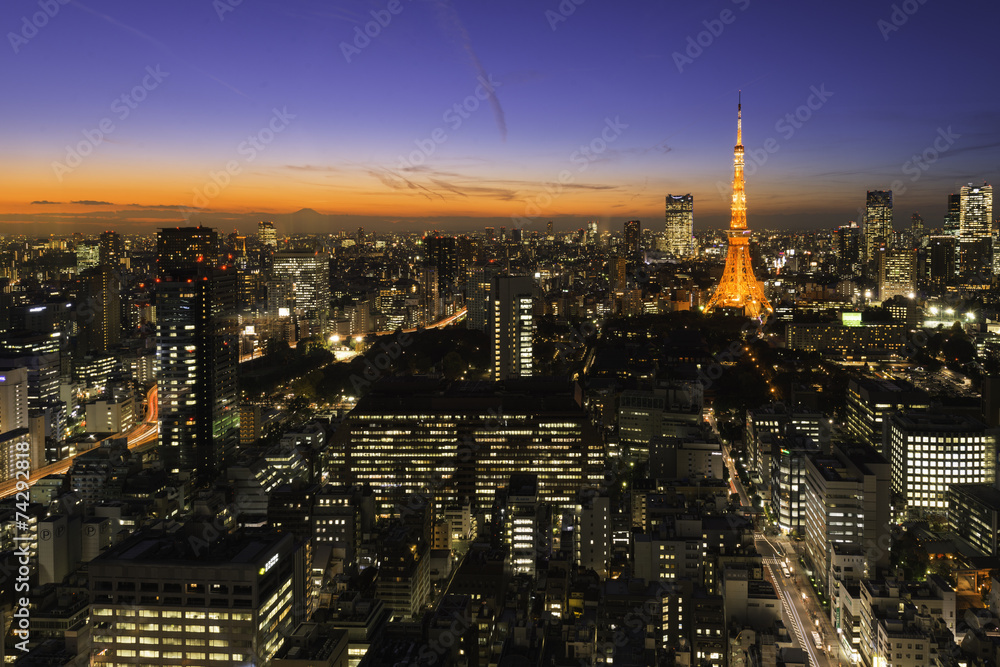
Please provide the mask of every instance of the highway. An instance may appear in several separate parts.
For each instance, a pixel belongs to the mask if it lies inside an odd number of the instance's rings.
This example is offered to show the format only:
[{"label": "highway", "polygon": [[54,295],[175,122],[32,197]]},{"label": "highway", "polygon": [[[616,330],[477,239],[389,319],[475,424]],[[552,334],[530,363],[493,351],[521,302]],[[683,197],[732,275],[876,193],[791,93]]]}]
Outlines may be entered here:
[{"label": "highway", "polygon": [[[464,308],[453,315],[422,328],[425,329],[444,328],[464,318],[467,313],[467,308]],[[392,335],[396,331],[383,331],[381,332],[375,332],[366,335],[377,336]],[[410,328],[402,330],[403,333],[411,333],[420,330],[419,328]]]},{"label": "highway", "polygon": [[[101,443],[110,439],[127,436],[129,449],[134,450],[156,442],[159,430],[158,417],[157,388],[155,384],[147,395],[147,407],[145,419],[127,432],[116,434],[95,442],[94,446],[64,459],[47,465],[34,471],[28,481],[29,486],[34,484],[48,475],[57,474],[65,474],[77,457],[100,447]],[[17,492],[17,479],[13,479],[0,483],[0,498],[7,498]]]}]

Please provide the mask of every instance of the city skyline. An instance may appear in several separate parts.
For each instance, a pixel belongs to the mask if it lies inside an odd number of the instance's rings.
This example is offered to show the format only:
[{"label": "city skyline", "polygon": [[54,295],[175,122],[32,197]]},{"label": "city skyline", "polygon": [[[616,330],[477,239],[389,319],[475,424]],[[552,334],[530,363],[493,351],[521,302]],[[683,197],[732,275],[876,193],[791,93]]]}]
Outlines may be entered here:
[{"label": "city skyline", "polygon": [[[752,111],[746,117],[748,214],[754,228],[832,228],[857,218],[867,190],[892,190],[898,219],[919,211],[932,229],[943,221],[948,196],[967,184],[996,181],[995,89],[950,85],[946,99],[929,101],[918,92],[959,73],[967,55],[923,48],[933,42],[986,43],[988,21],[955,22],[945,6],[915,4],[904,9],[855,3],[845,11],[764,7],[746,0],[670,10],[644,6],[631,13],[597,4],[512,4],[472,9],[444,2],[392,5],[352,3],[331,10],[308,2],[280,9],[223,2],[188,4],[180,11],[112,3],[100,9],[61,3],[37,21],[36,4],[3,8],[0,24],[8,27],[10,86],[23,93],[3,101],[7,155],[0,227],[5,234],[28,233],[29,223],[43,223],[51,233],[107,229],[151,233],[160,226],[194,224],[247,231],[261,219],[274,220],[292,234],[365,229],[466,231],[491,226],[575,229],[594,219],[606,230],[634,218],[655,230],[667,192],[690,192],[699,202],[694,229],[724,228],[728,212],[729,164],[724,158],[732,99],[741,87]],[[628,48],[591,47],[627,42]],[[763,37],[780,32],[774,46]],[[523,39],[531,48],[510,48]]]}]

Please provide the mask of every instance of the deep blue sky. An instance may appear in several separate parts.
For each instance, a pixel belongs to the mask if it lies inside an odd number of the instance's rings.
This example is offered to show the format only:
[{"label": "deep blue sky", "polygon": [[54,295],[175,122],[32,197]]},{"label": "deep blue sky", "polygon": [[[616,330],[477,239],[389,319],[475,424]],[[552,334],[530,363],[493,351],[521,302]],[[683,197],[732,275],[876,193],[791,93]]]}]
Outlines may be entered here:
[{"label": "deep blue sky", "polygon": [[[307,208],[332,229],[392,222],[399,228],[454,228],[509,223],[511,215],[554,220],[564,229],[593,218],[619,228],[621,220],[637,217],[660,230],[664,194],[693,192],[698,228],[726,224],[737,90],[743,90],[746,151],[775,150],[759,168],[748,167],[747,194],[751,227],[818,227],[855,220],[867,189],[896,188],[897,227],[919,209],[931,225],[939,225],[947,194],[966,182],[995,181],[1000,168],[1000,96],[997,91],[996,26],[1000,13],[992,3],[951,3],[710,1],[694,3],[584,1],[552,28],[559,1],[454,2],[398,0],[398,14],[348,63],[341,47],[391,2],[243,1],[224,13],[225,0],[68,2],[31,39],[10,41],[40,4],[16,0],[0,7],[0,23],[6,36],[0,61],[8,91],[0,101],[5,189],[1,222],[141,228],[179,219],[175,206],[197,207],[196,220],[229,228]],[[52,166],[107,117],[115,129],[69,172]],[[148,66],[170,73],[122,120],[115,99],[143,81]],[[252,160],[239,144],[271,122],[275,108],[295,116]],[[500,85],[456,128],[445,112],[477,91],[477,77],[490,77]],[[799,128],[779,122],[810,99],[813,89],[832,92]],[[600,136],[609,119],[623,127],[592,162],[573,153]],[[679,71],[675,57],[708,27],[723,28]],[[234,160],[240,171],[217,194],[208,184]],[[935,145],[946,149],[923,170],[908,161]],[[417,150],[417,142],[434,146],[433,154],[400,166],[398,157]],[[427,143],[439,127],[446,140]],[[901,22],[903,3],[914,12]]]}]

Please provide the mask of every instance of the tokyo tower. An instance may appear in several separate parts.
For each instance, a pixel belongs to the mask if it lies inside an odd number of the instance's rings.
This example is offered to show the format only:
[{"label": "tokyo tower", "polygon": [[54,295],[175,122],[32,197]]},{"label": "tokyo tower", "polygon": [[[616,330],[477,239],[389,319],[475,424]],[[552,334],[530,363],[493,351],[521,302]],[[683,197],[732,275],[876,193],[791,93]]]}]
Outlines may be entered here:
[{"label": "tokyo tower", "polygon": [[773,308],[767,299],[761,286],[754,277],[748,245],[751,234],[746,221],[746,200],[744,186],[744,149],[742,141],[741,99],[738,108],[737,141],[734,151],[734,176],[730,227],[727,231],[728,239],[728,251],[724,272],[719,284],[704,310],[706,314],[718,308],[738,310],[742,310],[745,315],[755,319],[762,319],[773,313]]}]

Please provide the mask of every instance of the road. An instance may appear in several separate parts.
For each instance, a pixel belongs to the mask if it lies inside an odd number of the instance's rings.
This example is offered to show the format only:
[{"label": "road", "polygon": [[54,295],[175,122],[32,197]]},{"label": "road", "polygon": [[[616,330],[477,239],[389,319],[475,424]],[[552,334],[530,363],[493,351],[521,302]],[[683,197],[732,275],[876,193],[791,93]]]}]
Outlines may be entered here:
[{"label": "road", "polygon": [[[799,644],[808,654],[812,665],[816,667],[835,667],[841,663],[829,658],[825,653],[816,649],[813,632],[818,630],[833,633],[828,622],[818,627],[813,619],[817,617],[816,611],[810,611],[810,606],[818,607],[809,592],[802,589],[800,582],[808,581],[791,548],[770,540],[763,533],[755,533],[754,537],[756,549],[761,556],[768,579],[772,582],[781,601],[786,626]],[[731,484],[740,498],[741,506],[751,508],[748,496],[738,475],[728,445],[723,445],[724,460],[729,469]],[[787,562],[794,573],[792,577],[785,577],[782,568],[782,562]],[[714,414],[708,421],[718,435]],[[830,641],[831,634],[824,634],[825,643],[838,643]],[[823,624],[825,617],[820,608],[819,619]],[[834,652],[840,650],[835,647]]]},{"label": "road", "polygon": [[[422,328],[425,329],[444,328],[464,318],[467,313],[467,308],[464,308],[453,315]],[[383,331],[381,332],[375,332],[366,335],[377,336],[392,335],[396,331]],[[420,330],[419,328],[402,329],[402,333],[411,333]]]},{"label": "road", "polygon": [[[124,434],[116,434],[95,442],[94,446],[71,456],[38,469],[33,472],[28,481],[29,486],[34,484],[48,475],[57,474],[65,474],[77,457],[100,447],[101,443],[107,440],[127,436],[129,449],[135,450],[156,442],[159,430],[158,417],[157,388],[155,384],[147,395],[147,407],[145,419]],[[17,492],[17,479],[12,479],[0,484],[0,498],[7,498]]]}]

